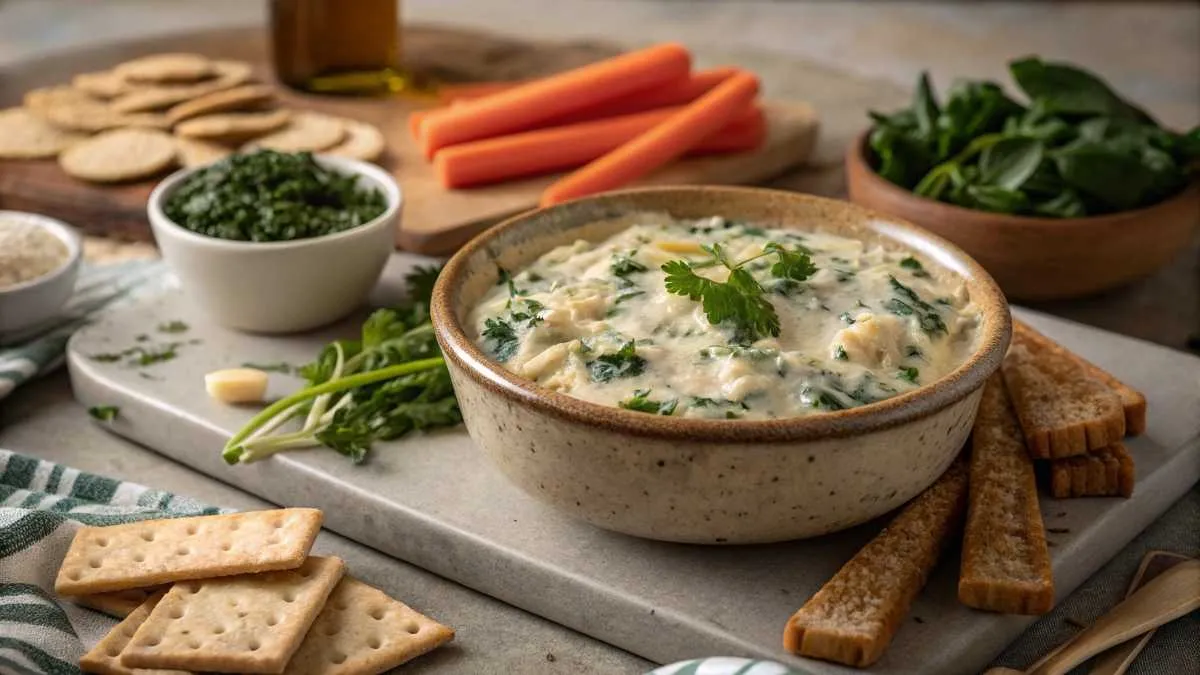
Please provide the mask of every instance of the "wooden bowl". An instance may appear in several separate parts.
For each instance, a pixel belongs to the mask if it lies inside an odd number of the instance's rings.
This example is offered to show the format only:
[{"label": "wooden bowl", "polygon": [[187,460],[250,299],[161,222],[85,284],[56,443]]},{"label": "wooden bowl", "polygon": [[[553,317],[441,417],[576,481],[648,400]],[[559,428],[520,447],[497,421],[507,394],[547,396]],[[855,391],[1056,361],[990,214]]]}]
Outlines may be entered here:
[{"label": "wooden bowl", "polygon": [[1188,245],[1200,222],[1200,183],[1193,183],[1177,196],[1147,208],[1093,217],[1061,219],[1006,215],[968,209],[920,197],[879,176],[868,162],[867,130],[850,147],[845,158],[850,201],[909,220],[956,244],[981,264],[999,284],[1010,300],[1047,300],[1080,297],[1120,286],[1156,272]]}]

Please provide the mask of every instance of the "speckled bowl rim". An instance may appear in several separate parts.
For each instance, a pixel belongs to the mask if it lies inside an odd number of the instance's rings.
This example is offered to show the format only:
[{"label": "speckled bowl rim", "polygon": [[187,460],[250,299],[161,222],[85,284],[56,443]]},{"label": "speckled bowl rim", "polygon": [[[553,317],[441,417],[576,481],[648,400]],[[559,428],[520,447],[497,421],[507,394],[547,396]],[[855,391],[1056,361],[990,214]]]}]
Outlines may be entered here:
[{"label": "speckled bowl rim", "polygon": [[[1006,299],[997,284],[978,263],[956,246],[904,220],[847,202],[784,191],[747,187],[686,186],[642,188],[610,192],[516,215],[475,237],[448,261],[434,287],[431,310],[435,332],[447,359],[480,386],[512,402],[565,421],[637,437],[711,443],[792,442],[863,435],[896,427],[926,417],[955,404],[982,387],[988,377],[999,368],[1011,336],[1011,318]],[[593,211],[605,202],[645,201],[636,210],[667,210],[653,201],[671,195],[684,196],[698,192],[779,198],[853,211],[864,221],[880,220],[935,249],[966,271],[966,283],[985,320],[976,349],[962,365],[944,377],[906,393],[857,408],[798,417],[763,420],[716,420],[655,416],[591,402],[549,390],[506,370],[472,342],[453,311],[467,271],[467,261],[504,233],[535,225],[542,220],[561,218],[567,230],[595,221]]]},{"label": "speckled bowl rim", "polygon": [[899,201],[921,208],[940,210],[958,219],[961,226],[982,227],[1044,227],[1062,230],[1073,228],[1085,229],[1116,221],[1149,220],[1158,217],[1160,211],[1172,210],[1180,202],[1200,200],[1200,180],[1193,180],[1177,194],[1160,202],[1142,208],[1077,218],[1055,218],[995,213],[972,209],[927,198],[904,189],[881,176],[871,164],[868,155],[868,139],[874,127],[869,127],[859,135],[847,150],[845,159],[848,169],[849,180],[853,180],[853,171],[848,168],[852,164],[860,165],[869,190],[885,193]]}]

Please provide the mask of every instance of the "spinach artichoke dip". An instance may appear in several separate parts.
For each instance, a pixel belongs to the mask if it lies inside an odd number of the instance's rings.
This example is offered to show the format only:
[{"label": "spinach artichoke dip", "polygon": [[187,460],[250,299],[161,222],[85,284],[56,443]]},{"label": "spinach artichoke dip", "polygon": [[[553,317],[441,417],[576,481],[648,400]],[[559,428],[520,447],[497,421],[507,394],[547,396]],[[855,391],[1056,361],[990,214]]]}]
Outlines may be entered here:
[{"label": "spinach artichoke dip", "polygon": [[979,314],[961,280],[927,271],[920,261],[906,253],[831,234],[756,227],[718,217],[682,222],[664,214],[637,214],[626,229],[597,244],[581,240],[549,251],[527,268],[511,275],[501,269],[501,283],[487,293],[470,318],[478,345],[508,369],[549,389],[593,402],[647,413],[695,418],[760,419],[792,417],[861,406],[903,393],[942,377],[963,363],[975,347]]}]

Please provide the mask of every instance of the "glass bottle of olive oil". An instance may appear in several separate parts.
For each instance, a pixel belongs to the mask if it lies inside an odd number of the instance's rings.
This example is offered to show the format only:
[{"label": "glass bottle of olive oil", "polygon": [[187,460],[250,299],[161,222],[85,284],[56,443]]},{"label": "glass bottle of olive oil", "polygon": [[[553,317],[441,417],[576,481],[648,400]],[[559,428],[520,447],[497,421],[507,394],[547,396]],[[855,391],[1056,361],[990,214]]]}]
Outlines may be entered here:
[{"label": "glass bottle of olive oil", "polygon": [[400,67],[401,44],[399,20],[400,0],[269,0],[273,58],[277,79],[290,87],[315,93],[361,95],[408,91],[419,88],[415,79]]}]

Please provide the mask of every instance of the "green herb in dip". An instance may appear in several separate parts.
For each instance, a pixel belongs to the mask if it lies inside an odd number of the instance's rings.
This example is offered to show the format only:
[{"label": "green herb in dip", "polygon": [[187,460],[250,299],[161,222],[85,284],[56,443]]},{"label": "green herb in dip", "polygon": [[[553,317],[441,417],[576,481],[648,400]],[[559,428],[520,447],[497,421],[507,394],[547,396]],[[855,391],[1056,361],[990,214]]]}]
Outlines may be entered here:
[{"label": "green herb in dip", "polygon": [[383,194],[377,189],[360,187],[356,177],[321,167],[309,152],[292,154],[263,150],[252,154],[236,155],[190,175],[167,199],[164,209],[166,216],[178,225],[199,234],[222,239],[264,242],[286,241],[318,237],[348,230],[366,223],[383,214],[387,207]]}]

